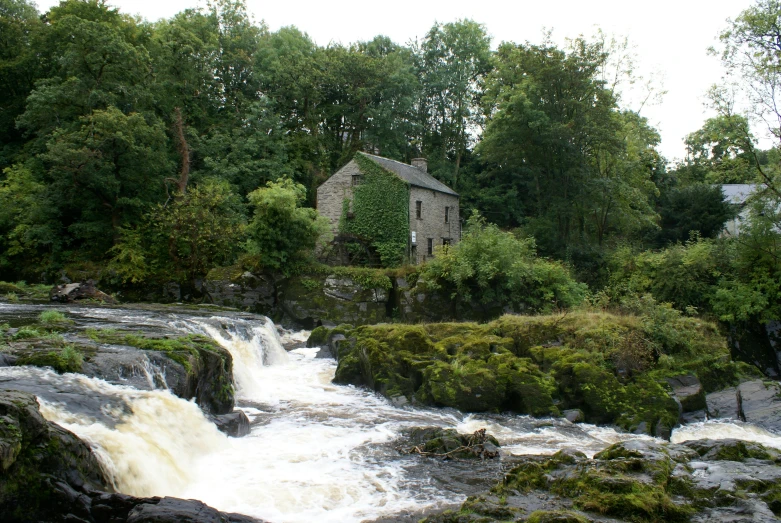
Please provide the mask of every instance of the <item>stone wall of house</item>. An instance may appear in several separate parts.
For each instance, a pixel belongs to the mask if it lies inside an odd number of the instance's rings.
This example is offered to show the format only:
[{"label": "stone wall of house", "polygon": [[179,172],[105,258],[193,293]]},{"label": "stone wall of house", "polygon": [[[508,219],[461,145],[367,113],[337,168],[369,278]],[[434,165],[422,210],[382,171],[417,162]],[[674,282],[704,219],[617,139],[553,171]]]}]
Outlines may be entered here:
[{"label": "stone wall of house", "polygon": [[358,165],[353,159],[349,163],[335,173],[317,189],[317,201],[316,205],[318,212],[329,220],[333,233],[338,235],[338,228],[343,208],[343,202],[345,198],[352,199],[352,189],[353,175],[360,175],[361,173]]},{"label": "stone wall of house", "polygon": [[[415,255],[411,261],[416,264],[432,257],[428,250],[430,238],[433,248],[443,245],[444,241],[449,240],[452,245],[460,240],[460,232],[459,199],[455,196],[431,190],[412,186],[410,192],[410,229],[416,233]],[[421,202],[421,219],[417,218],[417,201]],[[446,223],[446,207],[449,208],[448,219]]]}]

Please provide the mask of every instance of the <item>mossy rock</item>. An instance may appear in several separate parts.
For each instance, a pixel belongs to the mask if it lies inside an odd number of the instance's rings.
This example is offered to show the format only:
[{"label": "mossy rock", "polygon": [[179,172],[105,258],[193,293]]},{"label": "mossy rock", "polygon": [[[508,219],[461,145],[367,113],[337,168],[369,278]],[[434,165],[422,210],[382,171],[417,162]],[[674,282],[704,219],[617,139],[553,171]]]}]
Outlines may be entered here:
[{"label": "mossy rock", "polygon": [[592,520],[576,513],[569,511],[534,511],[525,521],[528,523],[590,523]]},{"label": "mossy rock", "polygon": [[211,339],[200,335],[188,335],[176,337],[160,337],[144,336],[124,331],[97,329],[88,329],[85,334],[95,342],[129,346],[142,350],[162,353],[171,360],[182,366],[186,375],[186,380],[174,393],[187,399],[195,397],[198,404],[206,411],[213,414],[225,414],[233,411],[235,404],[231,354]]},{"label": "mossy rock", "polygon": [[[466,411],[509,411],[540,416],[558,416],[561,409],[581,409],[587,422],[619,425],[622,429],[666,437],[677,424],[681,413],[667,382],[668,376],[688,371],[694,376],[709,372],[707,362],[729,361],[729,353],[724,339],[712,325],[699,321],[681,321],[681,339],[690,340],[685,350],[664,360],[670,367],[654,366],[653,358],[643,359],[659,347],[648,342],[651,331],[645,318],[630,315],[619,316],[603,313],[574,312],[567,315],[528,316],[506,316],[489,323],[437,323],[422,325],[374,325],[345,330],[337,359],[336,382],[366,386],[391,397],[402,395],[411,401],[426,405],[451,407]],[[730,363],[724,367],[729,380],[738,379],[737,366]],[[317,331],[316,336],[325,337],[324,331]]]},{"label": "mossy rock", "polygon": [[42,367],[51,367],[59,374],[70,372],[75,373],[81,371],[84,359],[83,352],[71,345],[62,348],[40,349],[30,349],[21,354],[15,362],[15,366],[28,365]]},{"label": "mossy rock", "polygon": [[770,460],[774,460],[778,459],[781,453],[757,443],[733,439],[725,439],[721,440],[697,440],[684,443],[686,446],[696,451],[703,460],[710,461],[733,461],[742,462],[747,459]]}]

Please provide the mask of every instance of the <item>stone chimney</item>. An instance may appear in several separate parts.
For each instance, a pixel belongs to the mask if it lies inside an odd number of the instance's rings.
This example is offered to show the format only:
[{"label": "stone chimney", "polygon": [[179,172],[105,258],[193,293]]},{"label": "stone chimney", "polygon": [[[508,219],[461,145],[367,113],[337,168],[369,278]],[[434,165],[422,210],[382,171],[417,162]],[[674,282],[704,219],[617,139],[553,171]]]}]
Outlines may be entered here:
[{"label": "stone chimney", "polygon": [[416,168],[424,172],[424,173],[427,172],[427,159],[425,158],[415,158],[411,160],[411,165]]}]

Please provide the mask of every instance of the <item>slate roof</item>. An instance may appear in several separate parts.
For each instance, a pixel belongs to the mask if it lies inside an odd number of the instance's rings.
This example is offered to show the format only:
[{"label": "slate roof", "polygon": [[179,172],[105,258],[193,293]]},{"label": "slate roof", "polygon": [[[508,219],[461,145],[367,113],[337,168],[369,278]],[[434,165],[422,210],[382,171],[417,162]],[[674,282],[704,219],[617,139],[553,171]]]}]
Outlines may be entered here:
[{"label": "slate roof", "polygon": [[392,172],[411,185],[428,189],[458,197],[458,194],[447,186],[430,175],[413,166],[400,162],[382,157],[364,153],[360,153],[373,161],[382,167]]},{"label": "slate roof", "polygon": [[724,196],[724,201],[735,204],[744,204],[749,196],[756,190],[756,184],[725,184],[721,185]]}]

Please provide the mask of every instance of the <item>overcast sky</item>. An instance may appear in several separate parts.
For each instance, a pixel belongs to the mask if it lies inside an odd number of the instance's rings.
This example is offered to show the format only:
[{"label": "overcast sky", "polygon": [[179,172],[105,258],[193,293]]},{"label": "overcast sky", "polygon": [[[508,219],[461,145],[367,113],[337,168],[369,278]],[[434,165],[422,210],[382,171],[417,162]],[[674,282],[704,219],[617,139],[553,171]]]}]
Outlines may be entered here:
[{"label": "overcast sky", "polygon": [[[618,0],[499,1],[495,0],[396,0],[391,2],[286,0],[277,1],[247,0],[249,10],[257,21],[263,20],[272,31],[287,25],[294,25],[311,36],[321,46],[335,41],[347,44],[383,34],[400,43],[423,37],[434,22],[449,22],[466,17],[484,24],[495,46],[502,41],[540,43],[544,29],[553,30],[553,40],[562,44],[566,38],[595,34],[597,26],[607,33],[628,37],[636,48],[640,73],[647,78],[662,78],[666,93],[660,105],[643,107],[642,113],[660,132],[662,137],[661,152],[670,160],[684,156],[683,136],[699,128],[710,114],[703,107],[704,95],[709,87],[720,80],[722,72],[718,58],[707,55],[708,46],[717,45],[717,36],[728,18],[733,18],[754,2],[750,0],[658,0],[649,3]],[[127,13],[139,15],[149,20],[169,17],[186,8],[201,5],[197,0],[108,0],[110,4]],[[59,2],[55,0],[37,0],[38,8],[44,12]]]}]

